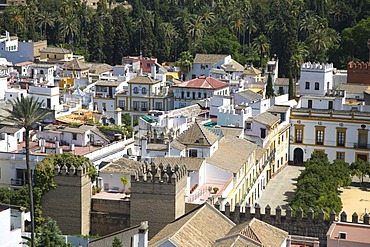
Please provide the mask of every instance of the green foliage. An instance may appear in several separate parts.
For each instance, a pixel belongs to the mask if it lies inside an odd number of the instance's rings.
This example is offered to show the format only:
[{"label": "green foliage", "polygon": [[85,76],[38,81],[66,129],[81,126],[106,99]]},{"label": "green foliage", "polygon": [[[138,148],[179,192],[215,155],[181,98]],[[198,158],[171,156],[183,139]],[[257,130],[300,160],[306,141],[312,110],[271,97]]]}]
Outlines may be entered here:
[{"label": "green foliage", "polygon": [[338,193],[338,188],[342,186],[348,186],[351,182],[350,171],[348,163],[347,163],[342,160],[335,160],[331,165],[326,154],[321,152],[315,152],[310,156],[312,157],[306,161],[306,169],[299,175],[297,182],[297,187],[291,203],[292,208],[296,209],[301,208],[306,212],[310,207],[317,212],[322,208],[327,215],[333,210],[337,213],[340,213],[342,208],[342,203]]},{"label": "green foliage", "polygon": [[293,99],[294,97],[294,86],[295,86],[293,82],[293,79],[290,73],[289,80],[289,100]]},{"label": "green foliage", "polygon": [[121,176],[121,178],[120,179],[123,185],[123,191],[125,191],[126,186],[129,182],[129,178],[125,176]]},{"label": "green foliage", "polygon": [[42,231],[39,237],[38,244],[39,247],[48,247],[61,246],[65,246],[64,239],[60,235],[62,234],[58,226],[56,221],[51,219],[52,218],[48,218],[42,229]]},{"label": "green foliage", "polygon": [[352,163],[350,167],[351,171],[351,174],[360,178],[361,179],[361,183],[363,183],[363,179],[365,175],[369,175],[370,177],[370,162],[361,160],[362,159],[358,159],[358,160]]},{"label": "green foliage", "polygon": [[120,241],[117,237],[115,237],[112,243],[112,247],[123,247],[122,243],[121,239]]},{"label": "green foliage", "polygon": [[[262,68],[268,54],[276,54],[279,59],[280,74],[288,76],[291,71],[294,79],[298,76],[291,70],[290,58],[296,55],[299,42],[306,44],[308,53],[304,60],[324,62],[328,60],[343,68],[350,59],[367,60],[367,46],[370,2],[341,0],[335,1],[306,1],[300,0],[254,1],[235,0],[231,1],[180,1],[136,0],[128,1],[133,7],[125,9],[122,5],[112,9],[111,0],[99,1],[96,11],[82,1],[68,0],[34,0],[28,2],[28,6],[19,6],[11,3],[0,15],[0,30],[8,30],[12,35],[16,35],[22,40],[46,38],[49,45],[67,44],[77,54],[84,54],[90,61],[120,64],[122,55],[140,55],[157,57],[160,62],[169,61],[177,61],[183,51],[197,52],[228,53],[241,63],[254,62],[256,50],[260,59],[260,66]],[[251,45],[267,39],[270,43],[263,53]]]},{"label": "green foliage", "polygon": [[268,77],[266,89],[266,97],[269,98],[274,97],[275,94],[274,91],[272,80],[271,74],[269,72]]}]

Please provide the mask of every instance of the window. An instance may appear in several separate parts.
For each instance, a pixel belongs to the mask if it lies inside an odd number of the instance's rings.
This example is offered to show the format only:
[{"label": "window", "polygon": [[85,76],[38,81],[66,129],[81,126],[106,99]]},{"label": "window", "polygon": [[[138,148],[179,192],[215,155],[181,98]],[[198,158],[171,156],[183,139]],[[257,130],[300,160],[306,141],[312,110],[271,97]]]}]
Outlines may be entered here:
[{"label": "window", "polygon": [[158,110],[162,110],[162,102],[155,102],[155,109]]},{"label": "window", "polygon": [[147,111],[147,102],[141,102],[141,110],[143,111]]},{"label": "window", "polygon": [[315,82],[315,90],[319,90],[319,82]]},{"label": "window", "polygon": [[144,88],[142,88],[142,93],[143,95],[147,94],[147,90],[144,86]]},{"label": "window", "polygon": [[366,162],[368,161],[368,154],[360,153],[356,153],[356,160],[362,160]]},{"label": "window", "polygon": [[134,87],[133,91],[136,95],[137,94],[139,93],[139,89],[136,87]]},{"label": "window", "polygon": [[77,140],[77,134],[76,133],[72,133],[72,140]]},{"label": "window", "polygon": [[297,128],[296,126],[295,133],[295,142],[298,143],[302,143],[303,139],[303,128]]},{"label": "window", "polygon": [[312,109],[312,100],[308,100],[308,108],[311,109]]},{"label": "window", "polygon": [[333,101],[329,101],[328,104],[328,109],[331,110],[333,109]]},{"label": "window", "polygon": [[310,82],[306,82],[305,85],[305,89],[310,89]]},{"label": "window", "polygon": [[139,101],[133,101],[133,110],[136,111],[139,109]]},{"label": "window", "polygon": [[207,93],[204,93],[204,98],[207,98]]},{"label": "window", "polygon": [[344,128],[337,128],[337,146],[342,146],[344,147],[345,145],[346,129]]},{"label": "window", "polygon": [[200,100],[201,96],[201,92],[198,92],[198,97]]},{"label": "window", "polygon": [[104,101],[102,104],[103,111],[106,111],[106,103]]},{"label": "window", "polygon": [[249,130],[251,129],[251,124],[252,123],[248,122],[246,124],[246,129]]},{"label": "window", "polygon": [[197,150],[195,149],[190,149],[189,151],[189,155],[187,156],[192,157],[197,157]]},{"label": "window", "polygon": [[260,130],[261,134],[260,136],[261,138],[265,138],[266,136],[266,129],[265,128],[261,128]]},{"label": "window", "polygon": [[181,94],[181,98],[184,98],[184,92],[182,90]]},{"label": "window", "polygon": [[316,142],[314,142],[318,145],[324,145],[324,133],[325,127],[321,126],[317,126],[315,127],[316,133],[315,138],[316,136]]},{"label": "window", "polygon": [[187,92],[187,96],[189,99],[190,96],[190,92]]},{"label": "window", "polygon": [[123,111],[125,108],[125,101],[123,100],[119,100],[119,106]]},{"label": "window", "polygon": [[358,146],[356,147],[361,148],[367,148],[368,134],[368,130],[366,129],[359,129],[358,132]]},{"label": "window", "polygon": [[347,236],[346,232],[339,232],[339,239],[346,239],[346,234]]},{"label": "window", "polygon": [[336,159],[343,160],[345,160],[345,152],[337,152],[336,155]]},{"label": "window", "polygon": [[146,64],[147,68],[150,68],[151,67],[150,63],[148,63]]}]

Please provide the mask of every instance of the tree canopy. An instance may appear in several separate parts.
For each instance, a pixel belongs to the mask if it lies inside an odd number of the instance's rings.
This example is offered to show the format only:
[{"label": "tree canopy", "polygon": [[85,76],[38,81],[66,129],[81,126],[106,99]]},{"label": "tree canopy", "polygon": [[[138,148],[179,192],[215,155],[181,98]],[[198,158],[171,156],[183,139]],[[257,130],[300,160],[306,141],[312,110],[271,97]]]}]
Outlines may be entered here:
[{"label": "tree canopy", "polygon": [[[369,17],[370,2],[366,0],[351,1],[345,0],[310,1],[306,0],[273,0],[261,1],[241,0],[183,1],[134,0],[128,1],[130,5],[119,5],[115,9],[111,1],[100,1],[96,10],[79,0],[29,0],[26,6],[10,4],[0,16],[0,31],[7,31],[23,40],[47,38],[49,44],[54,46],[63,45],[72,49],[77,53],[85,56],[87,60],[114,64],[121,63],[121,57],[127,55],[155,56],[161,61],[177,61],[183,51],[189,51],[193,56],[196,52],[225,53],[231,54],[240,64],[253,63],[255,67],[262,65],[269,56],[276,54],[280,61],[280,75],[288,77],[291,72],[296,77],[291,59],[301,61],[321,62],[332,61],[339,68],[344,68],[349,60],[367,60],[367,36],[369,28]],[[307,52],[302,58],[300,54],[299,43],[305,44]]]},{"label": "tree canopy", "polygon": [[326,154],[321,152],[314,152],[307,161],[305,170],[298,176],[297,185],[291,204],[292,208],[296,209],[301,208],[306,212],[310,207],[317,212],[322,208],[327,215],[333,210],[338,214],[342,211],[342,203],[338,193],[339,187],[350,185],[351,180],[349,164],[341,160],[335,160],[330,164]]}]

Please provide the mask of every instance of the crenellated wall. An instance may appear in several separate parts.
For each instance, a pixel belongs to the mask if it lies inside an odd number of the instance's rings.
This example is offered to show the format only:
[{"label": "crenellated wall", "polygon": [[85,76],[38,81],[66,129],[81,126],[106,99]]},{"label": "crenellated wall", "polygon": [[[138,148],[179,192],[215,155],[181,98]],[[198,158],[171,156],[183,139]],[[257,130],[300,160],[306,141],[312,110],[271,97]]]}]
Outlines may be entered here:
[{"label": "crenellated wall", "polygon": [[76,169],[73,165],[68,169],[66,165],[61,168],[57,165],[54,169],[54,181],[57,185],[57,187],[47,192],[42,199],[42,209],[44,218],[48,217],[48,216],[56,220],[59,227],[63,234],[75,234],[88,235],[90,230],[91,191],[91,181],[88,175],[87,177],[89,163],[80,166]]},{"label": "crenellated wall", "polygon": [[131,226],[136,225],[145,220],[149,221],[150,228],[149,235],[150,239],[167,224],[171,222],[185,213],[185,201],[187,177],[187,170],[185,166],[173,166],[169,165],[165,167],[161,163],[157,166],[153,164],[148,164],[146,161],[131,177],[131,218],[130,222]]},{"label": "crenellated wall", "polygon": [[[316,237],[320,239],[320,246],[326,246],[326,234],[332,222],[336,220],[336,214],[333,210],[330,214],[329,218],[325,218],[325,213],[321,210],[316,213],[310,208],[305,214],[302,209],[295,210],[294,212],[290,206],[285,210],[285,214],[282,214],[282,209],[279,205],[275,210],[275,215],[271,215],[271,208],[267,205],[264,210],[264,213],[261,212],[261,208],[257,203],[254,209],[254,213],[251,212],[251,206],[249,205],[243,208],[236,204],[234,211],[230,211],[230,205],[227,203],[225,207],[225,211],[220,211],[225,215],[232,220],[236,224],[245,222],[253,218],[257,218],[263,221],[286,231],[291,235],[298,235],[303,236]],[[347,216],[345,212],[340,213],[339,221],[343,222],[347,222]],[[359,223],[359,217],[355,212],[352,216],[351,222],[355,223]],[[366,213],[363,218],[363,224],[369,225],[370,216]],[[220,205],[216,201],[215,207],[220,210]]]},{"label": "crenellated wall", "polygon": [[368,84],[370,84],[370,62],[354,62],[352,61],[347,64],[347,83]]}]

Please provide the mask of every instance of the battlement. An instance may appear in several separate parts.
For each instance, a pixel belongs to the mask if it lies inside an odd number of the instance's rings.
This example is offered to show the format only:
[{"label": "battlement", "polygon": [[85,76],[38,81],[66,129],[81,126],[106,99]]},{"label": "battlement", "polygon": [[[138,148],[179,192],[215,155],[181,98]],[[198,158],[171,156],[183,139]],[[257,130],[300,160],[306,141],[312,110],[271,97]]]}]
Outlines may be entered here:
[{"label": "battlement", "polygon": [[370,62],[356,62],[352,61],[347,64],[347,69],[366,70],[370,70]]},{"label": "battlement", "polygon": [[174,185],[182,179],[187,177],[187,169],[185,165],[181,166],[176,165],[172,167],[169,163],[166,167],[161,162],[158,166],[153,163],[149,164],[146,160],[141,167],[137,169],[133,175],[131,175],[131,183],[145,183],[168,184],[172,184]]},{"label": "battlement", "polygon": [[65,165],[60,168],[60,166],[58,165],[54,166],[54,175],[63,175],[72,176],[74,175],[82,177],[88,173],[89,164],[83,164],[76,168],[76,167],[72,165],[69,168]]},{"label": "battlement", "polygon": [[[285,209],[285,214],[282,214],[282,209],[280,206],[276,207],[274,216],[271,213],[271,209],[269,205],[266,206],[264,210],[264,215],[261,211],[261,208],[257,203],[254,208],[254,213],[251,212],[251,206],[247,205],[243,208],[238,204],[235,205],[235,211],[230,211],[230,204],[226,203],[224,212],[220,210],[220,204],[216,201],[215,208],[219,210],[232,221],[237,224],[256,218],[286,231],[291,235],[296,235],[314,237],[319,238],[321,243],[326,243],[326,234],[330,226],[334,221],[338,220],[341,222],[347,222],[347,214],[343,211],[337,219],[336,214],[332,209],[327,219],[323,210],[319,210],[316,214],[310,207],[305,214],[301,208],[295,211],[289,206]],[[351,221],[353,223],[369,225],[370,216],[366,212],[362,217],[363,223],[359,222],[359,217],[357,213],[353,213]]]},{"label": "battlement", "polygon": [[306,62],[301,65],[301,71],[323,71],[327,72],[328,71],[332,71],[334,68],[332,63],[328,64],[330,63],[324,64],[325,63],[319,64],[321,63],[316,63]]}]

